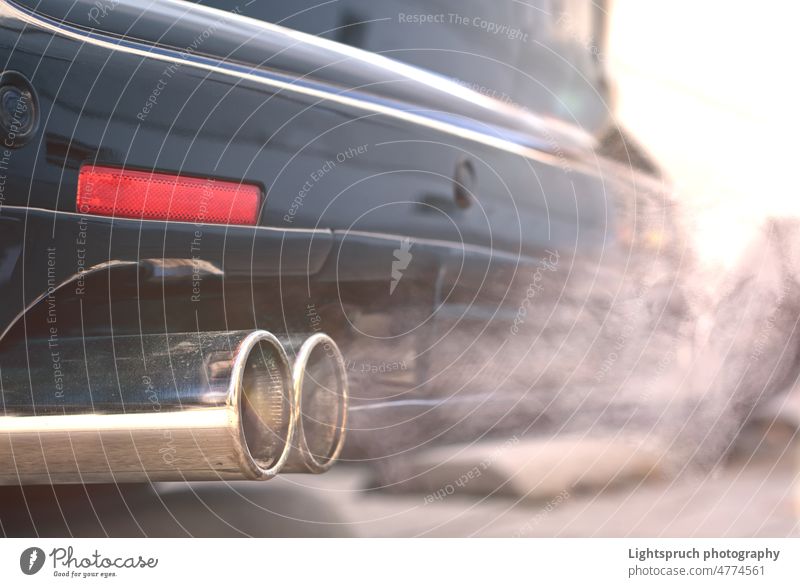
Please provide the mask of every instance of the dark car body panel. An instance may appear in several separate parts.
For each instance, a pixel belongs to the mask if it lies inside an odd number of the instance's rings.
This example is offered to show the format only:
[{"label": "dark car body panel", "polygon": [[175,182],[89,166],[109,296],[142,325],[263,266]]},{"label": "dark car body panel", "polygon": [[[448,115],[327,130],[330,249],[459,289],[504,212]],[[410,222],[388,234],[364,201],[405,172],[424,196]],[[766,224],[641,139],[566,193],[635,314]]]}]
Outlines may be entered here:
[{"label": "dark car body panel", "polygon": [[[0,219],[3,230],[0,269],[0,331],[5,345],[23,344],[28,338],[263,328],[280,334],[323,330],[336,338],[348,362],[352,382],[350,452],[381,458],[420,444],[419,427],[428,440],[475,435],[471,428],[452,425],[482,401],[462,390],[507,383],[490,370],[462,379],[479,360],[470,354],[479,338],[507,361],[524,361],[529,351],[563,347],[585,314],[599,314],[625,280],[673,263],[674,228],[657,182],[596,155],[593,136],[575,125],[475,92],[442,76],[363,51],[272,25],[171,0],[144,5],[124,0],[95,23],[90,18],[93,2],[0,2],[0,55],[5,56],[4,69],[21,72],[35,88],[40,119],[37,134],[24,145],[9,150]],[[92,217],[75,208],[80,167],[88,163],[258,184],[266,195],[256,227]],[[574,344],[567,366],[539,362],[525,385],[556,392],[583,358]],[[558,271],[547,269],[547,293],[536,293],[537,313],[527,311],[546,259],[558,259]],[[460,402],[440,403],[438,399],[464,392]],[[448,368],[458,374],[443,383],[442,371]],[[601,300],[586,308],[587,292]],[[509,410],[505,399],[488,410]],[[411,249],[402,269],[396,262]],[[388,432],[376,440],[377,427]]]},{"label": "dark car body panel", "polygon": [[[11,206],[74,213],[77,173],[84,162],[253,182],[263,186],[267,197],[259,220],[263,227],[317,230],[312,250],[293,241],[278,254],[260,244],[284,233],[273,231],[262,232],[245,228],[204,225],[204,260],[223,263],[215,238],[225,242],[227,261],[221,267],[232,276],[244,265],[253,278],[273,276],[278,265],[291,274],[293,263],[280,255],[308,256],[305,271],[312,275],[323,265],[317,255],[332,234],[359,233],[364,252],[373,250],[366,233],[451,243],[461,258],[481,249],[487,254],[498,251],[519,257],[523,263],[547,247],[597,249],[612,233],[613,205],[602,179],[592,172],[588,135],[471,92],[442,78],[328,42],[314,41],[277,27],[229,16],[168,2],[158,11],[122,2],[102,21],[103,33],[88,30],[7,4],[2,11],[0,46],[11,55],[5,67],[27,75],[37,91],[41,123],[38,138],[10,152],[13,161],[5,183],[4,217],[23,221]],[[188,246],[173,245],[192,237],[191,227],[116,220],[112,236],[105,228],[88,231],[88,248],[98,256],[81,269],[112,260],[148,257],[190,257]],[[74,263],[80,253],[63,245],[77,233],[81,215],[54,217],[50,233],[59,243],[58,279],[68,280],[80,268]],[[454,169],[466,158],[475,168],[469,209],[452,206]],[[348,254],[338,278],[387,279],[389,262],[383,256],[372,274],[360,254]],[[1,327],[46,290],[29,269],[25,295],[5,310]],[[41,3],[36,9],[59,18],[88,14],[92,4]],[[196,53],[177,48],[200,32],[212,25],[215,31]],[[145,104],[161,80],[166,87],[144,116]],[[19,260],[39,267],[35,249],[25,248]],[[5,287],[17,287],[21,282],[18,269]],[[347,259],[358,259],[358,267],[347,268]],[[88,223],[104,225],[104,220],[91,218]]]}]

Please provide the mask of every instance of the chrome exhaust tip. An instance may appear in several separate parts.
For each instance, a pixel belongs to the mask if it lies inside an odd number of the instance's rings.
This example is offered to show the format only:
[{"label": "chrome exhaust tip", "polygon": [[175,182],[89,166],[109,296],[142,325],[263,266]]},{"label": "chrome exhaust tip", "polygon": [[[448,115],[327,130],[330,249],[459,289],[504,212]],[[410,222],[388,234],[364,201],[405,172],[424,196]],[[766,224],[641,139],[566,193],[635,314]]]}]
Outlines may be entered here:
[{"label": "chrome exhaust tip", "polygon": [[238,431],[237,452],[240,456],[240,468],[245,478],[261,480],[272,478],[283,468],[291,453],[291,443],[296,425],[295,414],[297,410],[288,357],[280,341],[273,335],[265,331],[255,331],[242,340],[231,372],[229,396],[238,420],[235,426]]},{"label": "chrome exhaust tip", "polygon": [[338,346],[330,337],[322,333],[317,333],[310,336],[300,344],[289,344],[296,352],[292,369],[293,383],[297,409],[297,423],[291,452],[282,472],[293,473],[322,473],[328,470],[337,460],[342,450],[346,434],[348,399],[348,383],[344,360]]},{"label": "chrome exhaust tip", "polygon": [[289,458],[297,411],[289,361],[281,342],[267,331],[256,331],[78,338],[59,341],[59,369],[63,394],[54,390],[52,356],[45,340],[0,353],[1,393],[5,410],[0,419],[0,484],[124,482],[241,479],[263,480],[275,476]]}]

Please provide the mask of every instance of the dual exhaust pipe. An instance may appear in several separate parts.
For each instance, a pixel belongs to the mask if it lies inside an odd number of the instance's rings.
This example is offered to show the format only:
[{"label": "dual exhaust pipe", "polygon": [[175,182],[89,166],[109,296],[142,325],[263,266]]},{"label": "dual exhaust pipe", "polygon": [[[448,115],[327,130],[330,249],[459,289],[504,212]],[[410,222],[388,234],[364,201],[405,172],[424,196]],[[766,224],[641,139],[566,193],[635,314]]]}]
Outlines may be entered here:
[{"label": "dual exhaust pipe", "polygon": [[201,480],[268,479],[281,472],[322,473],[336,461],[344,442],[347,419],[347,379],[343,358],[335,342],[325,334],[281,340],[264,330],[36,340],[0,354],[0,484],[35,484]]}]

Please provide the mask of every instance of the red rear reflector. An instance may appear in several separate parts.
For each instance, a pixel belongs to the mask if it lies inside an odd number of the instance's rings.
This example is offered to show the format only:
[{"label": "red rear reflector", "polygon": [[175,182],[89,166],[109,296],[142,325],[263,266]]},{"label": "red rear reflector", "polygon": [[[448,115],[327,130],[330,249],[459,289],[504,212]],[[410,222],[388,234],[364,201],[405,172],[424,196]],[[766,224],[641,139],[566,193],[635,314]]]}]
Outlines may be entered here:
[{"label": "red rear reflector", "polygon": [[258,186],[214,179],[202,179],[163,173],[138,171],[93,165],[85,165],[80,168],[76,208],[79,213],[129,218],[177,221],[201,224],[210,223],[255,225],[257,220],[261,193]]}]

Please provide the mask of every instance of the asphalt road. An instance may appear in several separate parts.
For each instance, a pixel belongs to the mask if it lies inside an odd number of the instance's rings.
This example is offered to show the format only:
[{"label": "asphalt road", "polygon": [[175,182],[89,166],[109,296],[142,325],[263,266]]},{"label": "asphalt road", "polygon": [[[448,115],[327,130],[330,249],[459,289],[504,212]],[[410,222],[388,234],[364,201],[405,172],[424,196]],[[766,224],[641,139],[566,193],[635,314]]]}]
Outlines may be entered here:
[{"label": "asphalt road", "polygon": [[780,410],[765,411],[740,434],[732,450],[712,468],[681,469],[659,446],[632,436],[567,436],[533,439],[512,437],[505,440],[435,448],[396,462],[390,475],[360,464],[340,464],[324,475],[286,475],[265,483],[165,483],[154,485],[100,485],[27,488],[24,497],[17,487],[0,488],[0,533],[10,536],[358,536],[413,537],[419,536],[564,537],[779,537],[800,536],[800,403],[779,401]]}]

